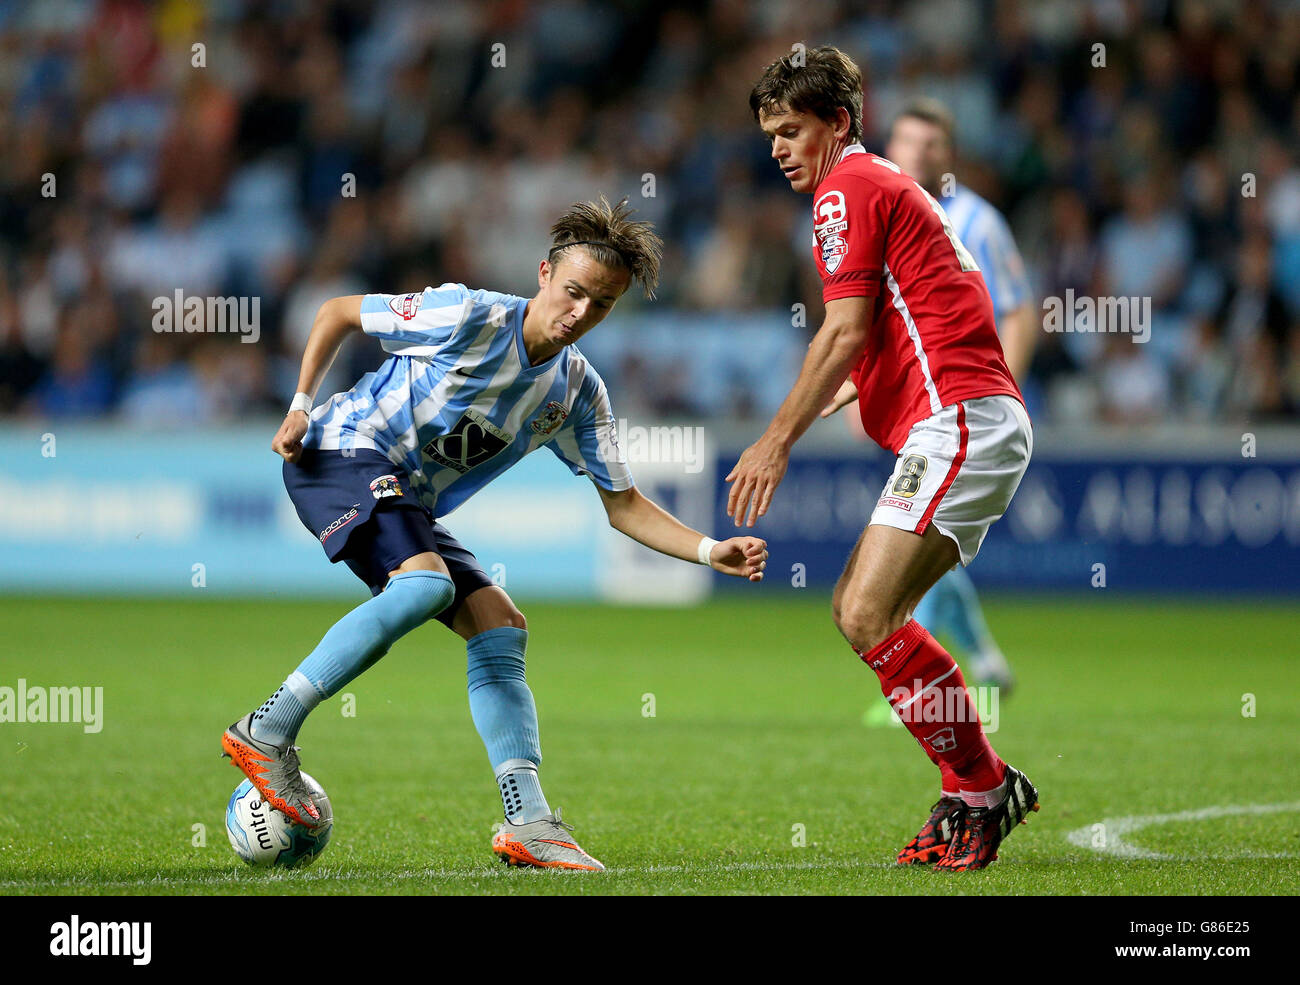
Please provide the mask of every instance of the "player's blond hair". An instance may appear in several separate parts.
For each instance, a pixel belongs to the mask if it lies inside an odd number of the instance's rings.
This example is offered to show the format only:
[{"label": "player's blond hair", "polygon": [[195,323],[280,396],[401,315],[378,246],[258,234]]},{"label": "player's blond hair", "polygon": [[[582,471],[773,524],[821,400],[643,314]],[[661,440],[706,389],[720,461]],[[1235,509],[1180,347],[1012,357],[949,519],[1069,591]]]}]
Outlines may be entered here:
[{"label": "player's blond hair", "polygon": [[805,50],[802,46],[768,65],[752,90],[748,101],[756,123],[760,121],[760,113],[809,112],[828,122],[833,122],[838,108],[843,107],[848,113],[850,121],[849,136],[851,142],[857,143],[862,141],[862,78],[858,66],[847,54],[833,46],[827,45]]},{"label": "player's blond hair", "polygon": [[627,270],[632,277],[641,283],[646,297],[653,300],[658,281],[663,242],[650,222],[633,220],[627,197],[614,206],[602,194],[597,201],[576,203],[568,208],[552,226],[551,233],[553,243],[547,259],[554,265],[572,246],[585,246],[596,261],[612,268]]}]

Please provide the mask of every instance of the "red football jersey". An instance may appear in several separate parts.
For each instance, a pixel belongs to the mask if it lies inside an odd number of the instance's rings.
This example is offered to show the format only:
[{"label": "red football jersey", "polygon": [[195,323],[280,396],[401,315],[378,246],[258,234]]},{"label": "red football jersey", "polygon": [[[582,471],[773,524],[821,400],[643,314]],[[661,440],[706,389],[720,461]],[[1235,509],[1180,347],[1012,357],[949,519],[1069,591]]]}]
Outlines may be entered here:
[{"label": "red football jersey", "polygon": [[955,236],[940,205],[896,165],[853,144],[816,191],[814,199],[815,261],[824,284],[824,301],[861,296],[876,297],[874,318],[864,352],[851,377],[858,388],[860,416],[866,433],[881,446],[898,454],[912,425],[959,401],[1003,393],[1024,400],[1005,362],[989,292],[977,264]]}]

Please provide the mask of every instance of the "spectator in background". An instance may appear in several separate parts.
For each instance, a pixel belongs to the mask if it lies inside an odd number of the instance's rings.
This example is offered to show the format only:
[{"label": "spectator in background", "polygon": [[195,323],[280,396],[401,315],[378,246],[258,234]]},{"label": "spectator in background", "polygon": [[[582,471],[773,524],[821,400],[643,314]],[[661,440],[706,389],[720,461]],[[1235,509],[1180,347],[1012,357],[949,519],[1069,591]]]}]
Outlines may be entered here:
[{"label": "spectator in background", "polygon": [[27,397],[23,408],[28,412],[55,418],[100,416],[112,407],[114,395],[112,374],[94,346],[89,344],[77,326],[77,307],[64,309],[56,339],[52,362],[47,371]]},{"label": "spectator in background", "polygon": [[46,366],[27,347],[23,338],[18,300],[9,288],[7,277],[0,270],[0,414],[12,414],[17,411],[24,398],[44,372]]},{"label": "spectator in background", "polygon": [[123,392],[119,412],[124,423],[143,429],[166,429],[185,428],[211,422],[211,415],[198,379],[185,351],[190,339],[183,335],[151,334],[143,338],[137,348],[133,373]]},{"label": "spectator in background", "polygon": [[[1131,176],[1124,192],[1124,211],[1104,226],[1100,237],[1099,276],[1095,296],[1125,298],[1134,306],[1149,298],[1152,318],[1150,341],[1144,345],[1155,359],[1133,361],[1125,349],[1124,364],[1131,373],[1139,366],[1149,366],[1153,372],[1168,373],[1182,352],[1188,327],[1179,304],[1193,249],[1191,230],[1186,218],[1167,204],[1170,187],[1167,177],[1148,172]],[[1152,384],[1152,393],[1166,388]],[[1117,351],[1107,347],[1106,353]]]},{"label": "spectator in background", "polygon": [[[1047,389],[1043,420],[1081,413],[1118,379],[1159,372],[1134,418],[1208,416],[1241,389],[1237,414],[1296,414],[1293,332],[1236,349],[1221,319],[1238,284],[1238,251],[1266,227],[1273,285],[1294,323],[1300,312],[1300,8],[1277,0],[1252,3],[988,3],[750,4],[728,0],[672,9],[571,0],[485,6],[465,0],[277,5],[114,2],[15,5],[0,21],[0,264],[11,310],[0,335],[0,391],[29,407],[27,371],[53,362],[60,313],[92,293],[111,297],[119,324],[99,358],[123,381],[111,401],[156,383],[134,351],[148,330],[149,300],[174,291],[260,297],[266,353],[187,347],[184,357],[197,380],[241,362],[273,392],[280,331],[298,320],[287,312],[327,281],[397,281],[405,289],[479,280],[485,261],[526,287],[535,259],[518,245],[543,237],[555,202],[627,194],[665,232],[664,289],[653,311],[746,312],[791,333],[790,304],[805,300],[807,324],[817,323],[820,293],[791,279],[770,244],[787,235],[804,251],[811,231],[764,208],[761,229],[747,213],[779,180],[745,117],[716,109],[743,103],[747,68],[786,53],[792,40],[839,40],[864,60],[868,133],[883,126],[918,87],[950,96],[968,153],[961,173],[1007,215],[1046,297],[1064,293],[1153,297],[1153,340],[1137,354],[1079,334],[1044,339],[1027,382]],[[615,387],[623,364],[653,393],[659,371],[693,343],[692,329],[671,328],[654,360],[612,356],[606,369]],[[201,33],[207,64],[196,69],[189,45]],[[342,174],[356,175],[356,198],[344,199]],[[1215,369],[1226,358],[1237,375],[1225,385]],[[1254,177],[1256,198],[1243,194],[1244,176]],[[635,331],[620,343],[636,356]]]},{"label": "spectator in background", "polygon": [[1131,335],[1109,334],[1100,337],[1103,347],[1099,378],[1102,420],[1110,424],[1140,426],[1158,422],[1168,409],[1171,398],[1170,381],[1157,359],[1148,354],[1148,346],[1136,343]]},{"label": "spectator in background", "polygon": [[1291,410],[1283,382],[1285,375],[1283,362],[1292,348],[1288,338],[1296,329],[1284,301],[1272,285],[1272,246],[1266,234],[1260,231],[1251,234],[1243,245],[1238,259],[1236,282],[1214,319],[1229,354],[1233,371],[1226,393],[1226,411],[1236,420],[1277,416]]}]

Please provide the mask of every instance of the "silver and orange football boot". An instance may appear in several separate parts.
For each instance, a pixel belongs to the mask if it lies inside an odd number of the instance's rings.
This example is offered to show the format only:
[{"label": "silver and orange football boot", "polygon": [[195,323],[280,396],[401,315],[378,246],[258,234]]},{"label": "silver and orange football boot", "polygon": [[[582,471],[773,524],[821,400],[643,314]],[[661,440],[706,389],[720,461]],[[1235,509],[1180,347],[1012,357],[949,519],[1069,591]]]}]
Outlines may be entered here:
[{"label": "silver and orange football boot", "polygon": [[592,871],[605,871],[603,864],[586,853],[571,836],[573,825],[563,822],[558,806],[553,814],[529,823],[517,824],[505,821],[492,840],[493,851],[506,863],[512,865]]},{"label": "silver and orange football boot", "polygon": [[296,746],[290,743],[280,746],[257,740],[250,735],[254,712],[233,724],[224,733],[222,739],[223,756],[230,758],[261,793],[266,802],[297,823],[310,827],[317,827],[323,823],[322,815],[302,777]]}]

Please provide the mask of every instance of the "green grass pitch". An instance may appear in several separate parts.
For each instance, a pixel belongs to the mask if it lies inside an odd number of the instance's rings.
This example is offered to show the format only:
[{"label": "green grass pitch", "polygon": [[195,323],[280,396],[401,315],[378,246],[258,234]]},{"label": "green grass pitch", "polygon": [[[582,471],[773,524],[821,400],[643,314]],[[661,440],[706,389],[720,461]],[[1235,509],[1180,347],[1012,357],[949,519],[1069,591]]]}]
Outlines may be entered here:
[{"label": "green grass pitch", "polygon": [[[244,866],[229,848],[223,825],[225,800],[242,777],[218,753],[222,729],[265,697],[349,606],[348,602],[0,599],[0,684],[103,686],[104,727],[94,735],[73,724],[0,724],[0,894],[769,894],[1293,894],[1300,883],[1300,812],[1295,754],[1300,727],[1299,620],[1294,605],[1277,602],[1132,603],[1104,598],[989,602],[989,620],[1019,674],[1020,689],[1000,706],[994,746],[1038,784],[1043,810],[1004,844],[1000,861],[984,872],[950,875],[891,864],[938,793],[936,771],[901,727],[865,728],[860,714],[878,694],[874,677],[837,638],[823,593],[809,593],[758,600],[737,594],[685,611],[537,603],[523,606],[530,621],[529,676],[540,708],[546,794],[577,826],[576,837],[610,868],[601,875],[508,869],[489,852],[500,803],[465,701],[463,643],[436,624],[420,628],[344,692],[355,696],[355,717],[344,717],[342,695],[320,706],[300,735],[304,767],[327,787],[337,816],[331,846],[312,868],[271,874]],[[1117,834],[1135,855],[1117,856],[1113,840]]]}]

